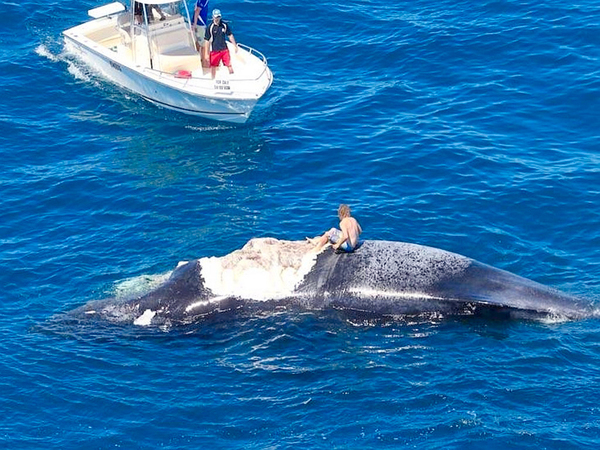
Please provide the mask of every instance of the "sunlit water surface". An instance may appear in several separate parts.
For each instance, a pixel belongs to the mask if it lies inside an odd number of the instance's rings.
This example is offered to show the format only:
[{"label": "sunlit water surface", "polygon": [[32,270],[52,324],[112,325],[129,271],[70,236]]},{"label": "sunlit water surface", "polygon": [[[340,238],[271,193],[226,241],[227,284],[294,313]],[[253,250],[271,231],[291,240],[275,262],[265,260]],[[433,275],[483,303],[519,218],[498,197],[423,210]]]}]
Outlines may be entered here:
[{"label": "sunlit water surface", "polygon": [[364,238],[413,242],[456,252],[595,302],[600,296],[600,165],[600,35],[597,2],[379,2],[211,2],[231,21],[237,40],[266,54],[276,80],[247,125],[234,127],[162,110],[94,75],[64,53],[60,32],[86,19],[86,12],[100,2],[28,1],[0,5],[0,159],[2,313],[0,317],[0,447],[11,448],[245,448],[503,448],[589,449],[600,446],[600,328],[597,320],[527,322],[484,317],[458,318],[439,317],[367,320],[337,311],[317,312],[289,309],[243,318],[224,315],[193,326],[169,329],[96,322],[60,323],[55,316],[94,300],[145,289],[183,260],[229,254],[255,236],[299,240],[335,225],[337,204],[347,201],[364,227]]}]

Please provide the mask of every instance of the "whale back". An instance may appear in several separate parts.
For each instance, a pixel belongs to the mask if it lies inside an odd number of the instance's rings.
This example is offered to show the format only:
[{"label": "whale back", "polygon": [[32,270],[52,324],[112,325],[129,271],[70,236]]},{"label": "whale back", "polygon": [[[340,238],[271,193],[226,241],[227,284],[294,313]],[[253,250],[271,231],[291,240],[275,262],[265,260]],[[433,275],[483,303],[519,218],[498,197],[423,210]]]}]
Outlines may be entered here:
[{"label": "whale back", "polygon": [[381,314],[419,314],[429,312],[453,313],[471,311],[475,308],[509,309],[546,314],[561,314],[567,317],[580,317],[587,314],[587,305],[579,299],[503,270],[494,268],[458,254],[435,248],[414,244],[390,241],[365,241],[362,246],[353,253],[337,254],[330,250],[318,256],[317,263],[297,290],[309,298],[314,295],[313,306],[345,308],[375,312]]}]

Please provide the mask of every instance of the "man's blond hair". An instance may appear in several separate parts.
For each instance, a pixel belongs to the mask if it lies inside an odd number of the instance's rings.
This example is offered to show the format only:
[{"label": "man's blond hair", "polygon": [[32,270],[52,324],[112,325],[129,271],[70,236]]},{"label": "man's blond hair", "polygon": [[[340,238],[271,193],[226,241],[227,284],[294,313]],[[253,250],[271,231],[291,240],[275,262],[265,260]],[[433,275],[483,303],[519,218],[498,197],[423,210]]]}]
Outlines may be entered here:
[{"label": "man's blond hair", "polygon": [[339,208],[338,209],[338,213],[339,217],[343,218],[350,217],[351,213],[351,211],[348,205],[344,204],[340,204]]}]

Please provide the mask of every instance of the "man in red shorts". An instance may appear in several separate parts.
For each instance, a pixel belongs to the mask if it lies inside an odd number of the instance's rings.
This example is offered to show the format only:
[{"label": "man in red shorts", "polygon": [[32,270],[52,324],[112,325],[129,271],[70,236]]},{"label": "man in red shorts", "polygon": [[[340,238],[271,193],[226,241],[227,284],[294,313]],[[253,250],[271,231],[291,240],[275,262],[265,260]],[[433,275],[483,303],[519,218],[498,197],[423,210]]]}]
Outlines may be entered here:
[{"label": "man in red shorts", "polygon": [[[213,78],[215,78],[217,68],[221,61],[229,70],[230,75],[234,72],[231,63],[230,55],[227,47],[226,36],[228,36],[237,53],[237,44],[231,31],[231,27],[225,22],[221,20],[221,11],[215,8],[212,12],[212,23],[206,28],[205,37],[205,59],[209,59]],[[210,51],[210,59],[209,56],[209,49]]]}]

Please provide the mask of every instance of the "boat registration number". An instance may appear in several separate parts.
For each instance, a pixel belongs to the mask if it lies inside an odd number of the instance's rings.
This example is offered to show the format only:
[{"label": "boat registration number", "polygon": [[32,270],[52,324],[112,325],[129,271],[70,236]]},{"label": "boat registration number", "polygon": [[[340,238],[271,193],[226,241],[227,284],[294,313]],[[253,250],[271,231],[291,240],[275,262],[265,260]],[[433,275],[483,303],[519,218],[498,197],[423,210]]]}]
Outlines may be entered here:
[{"label": "boat registration number", "polygon": [[227,80],[215,80],[214,90],[230,90],[229,81]]}]

